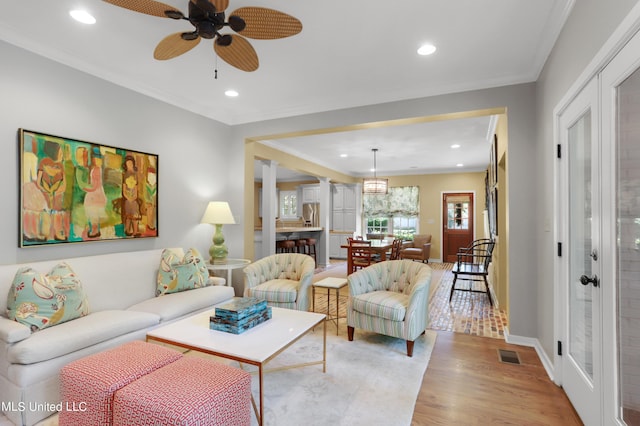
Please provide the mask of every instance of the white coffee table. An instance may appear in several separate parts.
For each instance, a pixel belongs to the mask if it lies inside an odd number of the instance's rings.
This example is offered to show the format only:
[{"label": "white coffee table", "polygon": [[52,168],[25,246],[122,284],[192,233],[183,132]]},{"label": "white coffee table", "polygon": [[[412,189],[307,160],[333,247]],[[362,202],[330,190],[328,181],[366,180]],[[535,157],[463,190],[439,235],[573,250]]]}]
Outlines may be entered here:
[{"label": "white coffee table", "polygon": [[[315,310],[315,294],[316,288],[322,288],[327,289],[327,315],[326,319],[335,323],[336,327],[336,335],[338,335],[339,313],[339,301],[340,297],[339,295],[340,289],[346,286],[348,282],[346,278],[332,277],[328,277],[312,284],[312,310]],[[330,294],[331,290],[335,290],[336,300],[336,307],[335,316],[330,316]]]},{"label": "white coffee table", "polygon": [[247,259],[235,259],[228,258],[224,262],[218,263],[213,263],[207,262],[207,267],[209,271],[223,270],[227,270],[227,277],[226,286],[232,286],[232,273],[234,269],[238,269],[243,268],[251,263],[251,261]]},{"label": "white coffee table", "polygon": [[322,360],[314,361],[277,368],[277,370],[322,364],[324,373],[326,370],[326,332],[325,315],[316,313],[279,308],[272,308],[272,318],[238,335],[209,329],[209,318],[216,314],[214,309],[206,311],[152,330],[147,333],[147,341],[157,341],[213,355],[251,365],[257,366],[259,382],[259,410],[252,397],[254,409],[259,425],[263,424],[264,407],[263,388],[263,374],[271,370],[265,370],[264,366],[279,354],[319,324],[323,322],[323,347]]}]

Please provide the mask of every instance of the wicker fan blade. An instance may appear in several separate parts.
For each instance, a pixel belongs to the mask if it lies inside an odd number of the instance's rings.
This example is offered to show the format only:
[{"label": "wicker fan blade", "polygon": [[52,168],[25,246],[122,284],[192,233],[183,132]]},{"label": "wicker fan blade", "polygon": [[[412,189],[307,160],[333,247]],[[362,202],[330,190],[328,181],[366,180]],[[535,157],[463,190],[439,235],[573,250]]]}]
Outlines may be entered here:
[{"label": "wicker fan blade", "polygon": [[[229,0],[205,0],[207,1],[213,5],[215,9],[215,12],[218,13],[225,11],[227,9],[229,2]],[[198,5],[198,0],[191,0],[191,3]]]},{"label": "wicker fan blade", "polygon": [[182,12],[172,6],[153,0],[104,0],[105,2],[130,10],[149,15],[167,18],[167,11],[174,14],[174,17],[178,15],[182,16]]},{"label": "wicker fan blade", "polygon": [[259,64],[258,57],[254,49],[248,41],[244,37],[234,34],[230,36],[232,40],[230,44],[226,46],[214,43],[214,47],[215,51],[224,61],[238,69],[249,72],[254,71],[258,68]]},{"label": "wicker fan blade", "polygon": [[156,47],[154,54],[154,58],[158,60],[166,60],[174,58],[187,52],[197,46],[201,39],[200,36],[192,40],[185,39],[182,37],[182,33],[174,33],[164,38]]},{"label": "wicker fan blade", "polygon": [[217,13],[222,12],[226,10],[229,4],[229,0],[208,0],[215,6]]},{"label": "wicker fan blade", "polygon": [[230,16],[237,16],[241,18],[245,21],[246,25],[245,29],[240,32],[243,36],[254,39],[277,39],[292,36],[299,33],[302,29],[302,24],[298,19],[285,13],[272,9],[257,7],[243,7],[232,12]]}]

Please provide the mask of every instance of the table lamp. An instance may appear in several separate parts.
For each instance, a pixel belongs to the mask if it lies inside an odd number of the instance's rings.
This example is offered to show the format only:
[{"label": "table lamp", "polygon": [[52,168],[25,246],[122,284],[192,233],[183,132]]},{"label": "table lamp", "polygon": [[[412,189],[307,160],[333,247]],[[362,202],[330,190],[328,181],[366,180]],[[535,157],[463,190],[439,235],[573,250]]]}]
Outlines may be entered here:
[{"label": "table lamp", "polygon": [[215,231],[212,239],[213,243],[209,249],[210,259],[210,263],[222,263],[226,261],[228,250],[224,242],[224,236],[222,232],[222,226],[225,224],[235,224],[228,202],[212,201],[208,205],[206,210],[200,222],[215,225]]}]

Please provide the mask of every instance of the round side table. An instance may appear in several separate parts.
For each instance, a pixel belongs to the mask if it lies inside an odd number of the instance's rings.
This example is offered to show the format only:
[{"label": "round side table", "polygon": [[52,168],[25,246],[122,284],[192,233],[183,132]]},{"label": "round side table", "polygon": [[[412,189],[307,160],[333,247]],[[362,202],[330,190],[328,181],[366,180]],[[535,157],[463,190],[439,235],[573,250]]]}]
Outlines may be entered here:
[{"label": "round side table", "polygon": [[228,286],[232,286],[232,271],[235,269],[245,268],[244,267],[251,263],[251,261],[247,259],[235,259],[227,258],[224,262],[218,263],[213,263],[207,262],[207,267],[210,271],[223,270],[227,270],[227,279],[225,285]]}]

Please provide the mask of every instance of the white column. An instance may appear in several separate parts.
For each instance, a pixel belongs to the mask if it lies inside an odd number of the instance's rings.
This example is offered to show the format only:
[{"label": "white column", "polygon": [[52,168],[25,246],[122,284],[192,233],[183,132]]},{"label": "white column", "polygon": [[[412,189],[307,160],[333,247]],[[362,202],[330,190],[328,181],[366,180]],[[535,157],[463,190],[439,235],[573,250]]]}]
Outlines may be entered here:
[{"label": "white column", "polygon": [[275,235],[277,203],[276,181],[277,175],[277,161],[266,160],[262,162],[262,256],[264,257],[275,254],[275,248],[276,240]]},{"label": "white column", "polygon": [[319,188],[320,216],[320,221],[319,226],[323,228],[322,232],[319,239],[317,249],[317,266],[323,267],[328,266],[330,254],[330,239],[329,234],[330,226],[331,204],[331,192],[330,179],[325,177],[321,178],[318,178],[320,183]]}]

